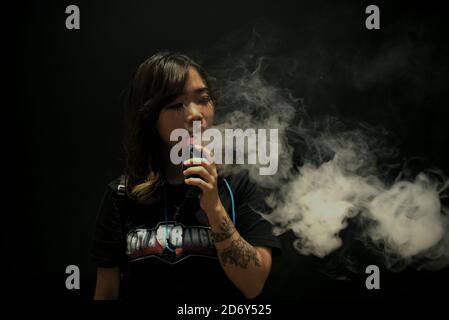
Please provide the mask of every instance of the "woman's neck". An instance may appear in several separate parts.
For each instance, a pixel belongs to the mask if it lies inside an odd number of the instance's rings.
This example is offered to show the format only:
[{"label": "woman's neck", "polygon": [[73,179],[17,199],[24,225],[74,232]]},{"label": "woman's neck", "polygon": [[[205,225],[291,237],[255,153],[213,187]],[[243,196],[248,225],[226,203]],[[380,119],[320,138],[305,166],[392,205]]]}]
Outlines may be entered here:
[{"label": "woman's neck", "polygon": [[175,165],[170,161],[169,152],[168,150],[168,152],[164,152],[164,169],[165,177],[169,185],[170,184],[182,184],[184,180],[184,176],[182,172],[183,168],[182,164],[176,165]]}]

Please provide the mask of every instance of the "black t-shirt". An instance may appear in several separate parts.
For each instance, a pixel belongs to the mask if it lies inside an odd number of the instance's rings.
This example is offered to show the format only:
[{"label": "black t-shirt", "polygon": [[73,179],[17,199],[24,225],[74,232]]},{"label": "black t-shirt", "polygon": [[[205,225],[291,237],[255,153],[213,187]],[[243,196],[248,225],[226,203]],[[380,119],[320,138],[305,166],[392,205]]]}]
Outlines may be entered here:
[{"label": "black t-shirt", "polygon": [[[127,197],[119,197],[116,192],[120,179],[118,178],[109,183],[101,204],[97,220],[92,257],[98,267],[121,267],[122,274],[121,289],[121,297],[133,299],[139,298],[159,300],[167,299],[185,301],[236,299],[243,298],[243,294],[229,280],[219,262],[212,238],[206,213],[200,208],[198,198],[185,197],[190,187],[184,184],[176,185],[165,185],[165,201],[161,200],[149,205],[138,204]],[[256,211],[268,213],[269,209],[265,204],[263,191],[251,181],[246,171],[225,177],[233,192],[235,208],[235,225],[241,236],[251,245],[272,247],[273,257],[281,253],[280,241],[272,233],[272,226]],[[232,220],[231,196],[225,183],[221,180],[218,185],[220,198],[225,209]],[[175,208],[181,204],[179,213],[174,220]]]}]

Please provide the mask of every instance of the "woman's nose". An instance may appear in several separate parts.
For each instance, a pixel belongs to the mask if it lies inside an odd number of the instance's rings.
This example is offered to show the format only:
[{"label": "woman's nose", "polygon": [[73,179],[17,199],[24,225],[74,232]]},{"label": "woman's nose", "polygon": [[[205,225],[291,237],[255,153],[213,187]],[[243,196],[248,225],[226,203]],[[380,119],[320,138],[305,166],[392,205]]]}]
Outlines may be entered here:
[{"label": "woman's nose", "polygon": [[201,106],[193,102],[192,102],[188,104],[185,109],[186,116],[186,120],[188,123],[192,123],[194,121],[200,121],[203,119],[203,115],[201,111]]}]

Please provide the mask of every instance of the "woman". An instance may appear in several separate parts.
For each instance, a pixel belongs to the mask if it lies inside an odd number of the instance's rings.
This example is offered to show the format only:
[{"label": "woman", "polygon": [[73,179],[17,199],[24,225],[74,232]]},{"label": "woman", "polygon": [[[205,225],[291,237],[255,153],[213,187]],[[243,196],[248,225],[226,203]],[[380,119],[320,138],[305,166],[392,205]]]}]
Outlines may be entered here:
[{"label": "woman", "polygon": [[[262,194],[246,173],[223,177],[219,175],[208,150],[200,145],[195,145],[207,156],[198,164],[192,166],[192,160],[188,160],[182,165],[174,165],[170,160],[170,149],[178,141],[170,141],[170,133],[175,129],[182,128],[192,132],[193,121],[200,121],[202,131],[213,124],[215,110],[213,92],[206,74],[200,66],[184,55],[167,52],[162,52],[154,55],[141,64],[135,74],[129,93],[129,101],[126,111],[126,179],[112,181],[108,186],[99,212],[92,255],[97,265],[97,276],[95,299],[115,299],[122,297],[163,299],[168,298],[178,298],[183,301],[202,299],[210,300],[241,297],[254,298],[260,294],[271,269],[272,255],[280,252],[279,240],[271,234],[271,225],[253,209],[264,203]],[[200,189],[199,196],[191,196]]]}]

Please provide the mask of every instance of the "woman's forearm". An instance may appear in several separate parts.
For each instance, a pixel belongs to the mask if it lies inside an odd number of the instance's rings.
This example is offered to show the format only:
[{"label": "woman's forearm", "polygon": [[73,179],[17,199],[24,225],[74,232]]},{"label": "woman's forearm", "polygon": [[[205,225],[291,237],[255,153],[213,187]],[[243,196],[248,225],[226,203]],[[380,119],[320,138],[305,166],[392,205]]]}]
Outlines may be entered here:
[{"label": "woman's forearm", "polygon": [[240,290],[248,298],[253,298],[261,292],[271,269],[271,253],[268,249],[259,247],[254,247],[247,242],[239,233],[235,228],[225,209],[221,206],[215,213],[209,215],[209,220],[219,260],[225,272],[229,278]]},{"label": "woman's forearm", "polygon": [[94,300],[113,300],[118,299],[119,295],[120,279],[120,270],[119,266],[114,268],[97,268],[97,275],[95,292],[94,296]]}]

